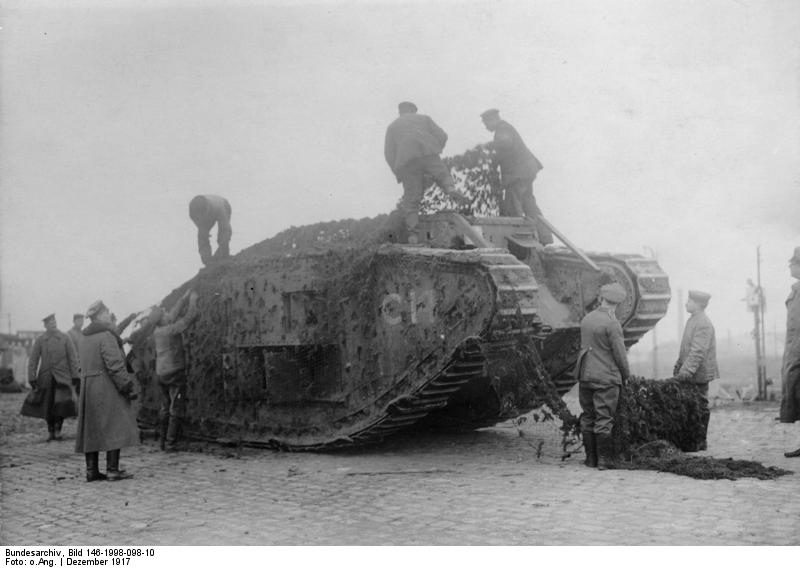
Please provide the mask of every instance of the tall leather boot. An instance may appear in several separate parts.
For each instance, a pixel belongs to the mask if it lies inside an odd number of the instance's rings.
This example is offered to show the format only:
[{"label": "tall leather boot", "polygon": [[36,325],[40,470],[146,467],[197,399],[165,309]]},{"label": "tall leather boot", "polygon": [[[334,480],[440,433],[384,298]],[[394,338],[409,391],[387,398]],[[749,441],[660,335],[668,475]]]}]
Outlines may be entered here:
[{"label": "tall leather boot", "polygon": [[168,432],[169,416],[160,418],[159,429],[159,445],[161,450],[164,451],[166,446],[167,434]]},{"label": "tall leather boot", "polygon": [[106,452],[106,456],[107,468],[106,473],[108,481],[115,481],[132,478],[133,476],[125,471],[119,469],[120,449],[110,451]]},{"label": "tall leather boot", "polygon": [[178,450],[178,444],[180,425],[180,418],[176,416],[170,416],[166,436],[166,445],[165,450],[169,452],[173,452]]},{"label": "tall leather boot", "polygon": [[54,420],[54,426],[53,439],[59,441],[63,440],[62,433],[63,422],[63,418],[59,417]]},{"label": "tall leather boot", "polygon": [[587,467],[598,467],[597,439],[595,433],[592,431],[583,431],[582,436],[586,457],[584,463]]},{"label": "tall leather boot", "polygon": [[710,412],[706,411],[702,418],[702,423],[703,427],[702,436],[698,444],[697,451],[703,451],[707,450],[707,434],[708,426],[710,418]]},{"label": "tall leather boot", "polygon": [[614,447],[614,442],[612,436],[608,434],[597,434],[597,441],[598,463],[597,467],[599,470],[614,469],[616,468],[616,463]]},{"label": "tall leather boot", "polygon": [[48,436],[47,440],[48,442],[54,440],[55,440],[55,423],[53,418],[48,418],[47,421],[48,432]]},{"label": "tall leather boot", "polygon": [[106,480],[107,476],[99,472],[99,452],[91,452],[85,453],[86,469],[86,481],[91,482],[99,480]]}]

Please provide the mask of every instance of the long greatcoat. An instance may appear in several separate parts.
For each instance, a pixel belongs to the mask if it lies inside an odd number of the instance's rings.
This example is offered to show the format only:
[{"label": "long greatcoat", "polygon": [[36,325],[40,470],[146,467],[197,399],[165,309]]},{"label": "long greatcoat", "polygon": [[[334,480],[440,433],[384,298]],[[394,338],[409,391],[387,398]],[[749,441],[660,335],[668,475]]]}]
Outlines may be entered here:
[{"label": "long greatcoat", "polygon": [[[75,416],[74,409],[74,394],[72,384],[72,378],[78,378],[80,373],[77,355],[72,342],[68,335],[58,330],[46,332],[35,340],[28,365],[28,376],[29,382],[35,380],[37,384],[37,388],[45,391],[40,418],[57,417],[63,418]],[[51,396],[50,391],[58,388],[56,396]],[[71,399],[73,403],[61,404]],[[51,406],[51,400],[55,400],[56,404]]]},{"label": "long greatcoat", "polygon": [[127,395],[137,390],[135,378],[127,371],[123,352],[119,343],[110,326],[104,326],[93,323],[84,330],[84,337],[81,347],[80,358],[82,369],[82,388],[80,394],[78,424],[75,451],[79,453],[114,450],[139,444],[139,433],[136,418],[136,410]]},{"label": "long greatcoat", "polygon": [[782,375],[782,398],[780,414],[780,421],[790,423],[800,419],[800,280],[793,284],[789,297],[786,302],[787,310],[787,321],[785,347],[783,356]]},{"label": "long greatcoat", "polygon": [[703,310],[693,314],[687,321],[679,351],[679,356],[674,369],[675,376],[688,374],[692,383],[707,383],[719,377],[716,353],[715,330],[710,320]]}]

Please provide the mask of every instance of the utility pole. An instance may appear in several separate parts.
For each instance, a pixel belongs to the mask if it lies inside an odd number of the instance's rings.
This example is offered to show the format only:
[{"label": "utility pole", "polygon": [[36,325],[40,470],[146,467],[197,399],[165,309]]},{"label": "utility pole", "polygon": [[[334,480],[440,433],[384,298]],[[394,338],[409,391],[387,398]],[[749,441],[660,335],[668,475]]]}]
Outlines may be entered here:
[{"label": "utility pole", "polygon": [[768,398],[767,393],[767,385],[765,355],[765,341],[764,314],[765,304],[763,290],[761,284],[761,272],[760,245],[756,248],[757,272],[757,281],[754,286],[752,280],[748,279],[746,301],[748,309],[754,313],[754,323],[753,336],[756,350],[757,382],[757,400],[765,400]]}]

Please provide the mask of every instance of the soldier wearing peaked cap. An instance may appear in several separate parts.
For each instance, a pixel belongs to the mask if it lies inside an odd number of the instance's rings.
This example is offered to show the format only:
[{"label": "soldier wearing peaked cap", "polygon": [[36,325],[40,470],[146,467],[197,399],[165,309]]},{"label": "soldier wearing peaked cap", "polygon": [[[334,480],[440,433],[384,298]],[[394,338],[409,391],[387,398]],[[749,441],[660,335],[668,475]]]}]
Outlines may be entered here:
[{"label": "soldier wearing peaked cap", "polygon": [[[782,394],[780,414],[780,422],[791,423],[800,419],[800,247],[795,247],[793,256],[789,260],[790,275],[795,279],[789,296],[786,301],[787,315],[786,337],[782,368]],[[785,453],[785,457],[800,457],[800,449]]]},{"label": "soldier wearing peaked cap", "polygon": [[484,112],[480,115],[485,128],[494,134],[492,145],[495,151],[494,167],[500,167],[501,181],[504,191],[504,197],[500,207],[500,216],[526,216],[534,220],[539,239],[545,245],[553,242],[551,231],[537,219],[541,213],[533,194],[533,184],[539,172],[544,166],[528,148],[515,128],[500,117],[499,110],[493,108]]},{"label": "soldier wearing peaked cap", "polygon": [[28,365],[28,379],[33,389],[43,391],[42,404],[37,407],[37,417],[45,419],[48,429],[48,441],[63,439],[61,434],[64,418],[77,416],[73,383],[77,381],[80,373],[77,355],[73,344],[68,335],[58,330],[55,314],[51,314],[42,319],[46,332],[35,339]]},{"label": "soldier wearing peaked cap", "polygon": [[612,436],[613,425],[621,388],[629,378],[629,368],[622,328],[615,314],[616,306],[626,299],[625,289],[616,282],[600,287],[600,305],[581,320],[581,349],[575,369],[579,380],[579,400],[582,411],[580,419],[583,440],[586,451],[586,465],[600,469],[613,469],[615,460],[615,453]]},{"label": "soldier wearing peaked cap", "polygon": [[678,359],[674,367],[673,374],[678,380],[693,384],[701,396],[701,410],[702,432],[696,449],[702,451],[707,449],[707,432],[710,415],[708,396],[708,383],[719,377],[716,354],[715,330],[705,311],[711,297],[710,294],[696,290],[690,290],[685,308],[691,315],[686,324],[680,346]]}]

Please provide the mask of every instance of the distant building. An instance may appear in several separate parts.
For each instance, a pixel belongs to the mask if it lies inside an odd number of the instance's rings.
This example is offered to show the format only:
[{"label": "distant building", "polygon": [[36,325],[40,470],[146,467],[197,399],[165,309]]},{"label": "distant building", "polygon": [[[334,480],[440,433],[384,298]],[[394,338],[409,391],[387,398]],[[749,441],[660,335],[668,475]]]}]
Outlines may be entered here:
[{"label": "distant building", "polygon": [[27,368],[30,354],[35,340],[44,331],[19,331],[15,334],[6,334],[0,333],[0,369],[5,369],[9,370],[13,373],[14,381],[23,386],[28,387]]}]

